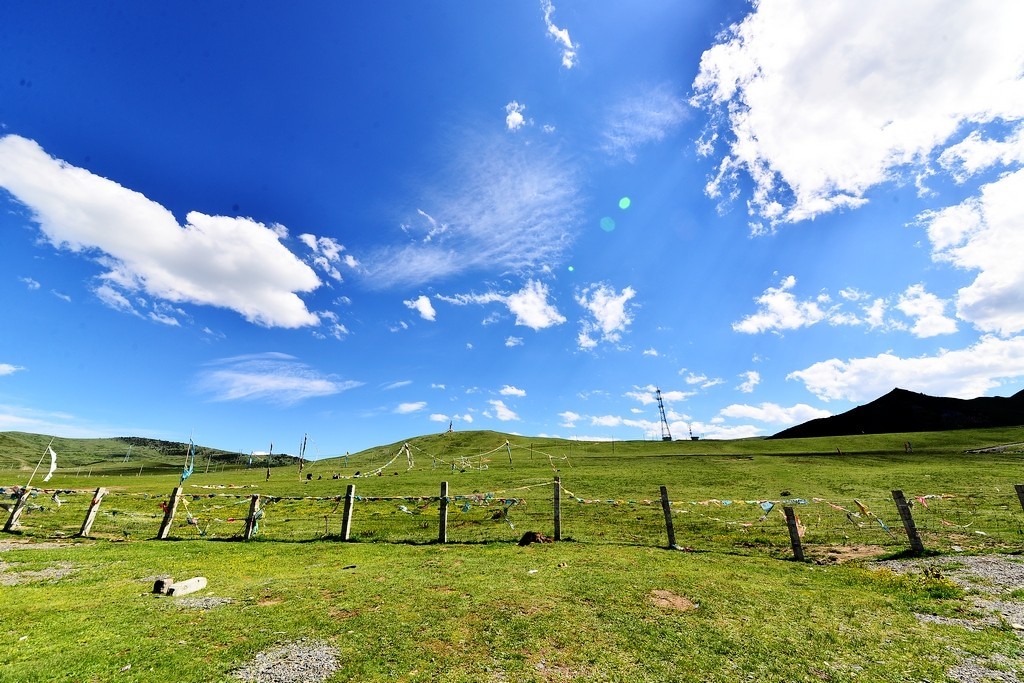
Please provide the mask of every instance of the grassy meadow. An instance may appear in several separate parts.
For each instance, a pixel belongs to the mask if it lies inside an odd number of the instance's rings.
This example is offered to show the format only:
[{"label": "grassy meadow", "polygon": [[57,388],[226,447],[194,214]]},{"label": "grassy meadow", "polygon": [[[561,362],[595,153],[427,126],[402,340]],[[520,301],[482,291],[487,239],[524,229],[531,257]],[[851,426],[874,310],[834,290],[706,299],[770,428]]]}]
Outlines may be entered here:
[{"label": "grassy meadow", "polygon": [[[951,618],[976,614],[970,596],[936,571],[907,577],[870,568],[870,559],[903,553],[907,546],[889,491],[904,489],[929,551],[944,554],[1024,551],[1024,515],[1013,488],[1024,481],[1021,447],[977,454],[966,451],[1024,442],[1024,428],[820,439],[589,443],[478,432],[429,435],[350,455],[305,464],[247,469],[234,454],[201,449],[168,541],[153,541],[185,456],[138,446],[126,464],[124,442],[55,439],[59,470],[30,502],[17,531],[1,535],[0,595],[8,609],[0,631],[0,681],[219,681],[277,643],[322,639],[338,650],[338,667],[330,681],[848,681],[941,681],[964,656],[997,657],[1020,669],[1020,641],[1009,624],[970,632],[960,626],[922,622],[914,613]],[[0,487],[23,486],[50,439],[35,435],[0,433]],[[208,610],[150,592],[156,576],[207,577],[208,588],[191,596],[224,598]],[[793,562],[781,505],[793,504],[805,527],[806,563]],[[561,543],[516,545],[524,530],[552,535],[554,477],[561,478]],[[265,510],[254,541],[238,541],[252,494],[259,494]],[[357,498],[350,543],[340,542],[341,496],[354,484]],[[97,487],[107,489],[90,539],[74,538]],[[449,484],[448,545],[437,545],[439,492],[443,480]],[[667,488],[679,550],[668,550],[659,486]]]}]

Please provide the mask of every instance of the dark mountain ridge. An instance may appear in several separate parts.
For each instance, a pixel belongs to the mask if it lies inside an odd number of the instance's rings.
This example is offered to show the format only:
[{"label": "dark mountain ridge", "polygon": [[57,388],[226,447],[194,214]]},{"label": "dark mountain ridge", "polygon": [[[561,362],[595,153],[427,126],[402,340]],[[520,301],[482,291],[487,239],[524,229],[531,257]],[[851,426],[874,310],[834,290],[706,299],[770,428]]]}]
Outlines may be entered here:
[{"label": "dark mountain ridge", "polygon": [[883,396],[871,402],[834,416],[815,419],[782,431],[768,438],[772,439],[937,431],[973,428],[1004,427],[1024,425],[1024,390],[1009,397],[983,397],[964,399],[933,396],[896,388]]}]

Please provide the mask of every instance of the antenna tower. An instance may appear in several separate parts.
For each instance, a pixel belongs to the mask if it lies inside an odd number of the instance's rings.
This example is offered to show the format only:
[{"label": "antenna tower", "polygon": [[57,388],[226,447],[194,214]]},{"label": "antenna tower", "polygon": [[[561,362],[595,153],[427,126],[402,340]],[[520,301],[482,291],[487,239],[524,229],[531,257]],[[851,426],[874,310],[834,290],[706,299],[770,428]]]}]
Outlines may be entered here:
[{"label": "antenna tower", "polygon": [[672,439],[660,390],[660,388],[656,388],[655,395],[659,408],[661,425],[661,441],[671,441]]}]

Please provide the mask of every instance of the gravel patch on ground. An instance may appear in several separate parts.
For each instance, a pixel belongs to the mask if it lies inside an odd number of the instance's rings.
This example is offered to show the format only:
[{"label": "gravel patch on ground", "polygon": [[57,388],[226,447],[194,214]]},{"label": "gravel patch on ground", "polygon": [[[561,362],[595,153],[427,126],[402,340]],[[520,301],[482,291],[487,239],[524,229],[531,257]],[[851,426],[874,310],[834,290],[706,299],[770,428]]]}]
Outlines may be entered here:
[{"label": "gravel patch on ground", "polygon": [[40,570],[10,571],[15,565],[0,560],[0,586],[13,586],[36,581],[60,580],[77,570],[70,562],[60,562]]},{"label": "gravel patch on ground", "polygon": [[46,550],[59,549],[72,547],[76,544],[71,543],[53,542],[34,542],[22,540],[4,540],[0,542],[0,552],[11,550]]},{"label": "gravel patch on ground", "polygon": [[250,663],[231,672],[236,678],[252,683],[317,683],[330,677],[338,667],[338,651],[325,641],[308,641],[304,639],[281,645],[271,650],[259,653]]},{"label": "gravel patch on ground", "polygon": [[234,599],[226,597],[205,596],[207,597],[183,597],[174,599],[174,605],[181,608],[207,610],[213,609],[220,606],[233,603]]},{"label": "gravel patch on ground", "polygon": [[[944,577],[974,594],[972,604],[979,612],[978,618],[951,618],[932,615],[914,614],[922,622],[959,626],[974,631],[986,628],[1002,628],[1008,624],[1020,640],[1024,641],[1024,601],[1010,599],[1010,593],[1024,589],[1024,559],[1010,556],[988,555],[984,556],[963,556],[894,560],[872,563],[873,567],[900,573],[920,573],[930,569],[940,571]],[[946,673],[956,683],[989,683],[996,680],[1005,683],[1024,683],[1016,672],[1024,672],[1024,657],[1008,657],[998,654],[982,657],[962,653],[963,661]]]}]

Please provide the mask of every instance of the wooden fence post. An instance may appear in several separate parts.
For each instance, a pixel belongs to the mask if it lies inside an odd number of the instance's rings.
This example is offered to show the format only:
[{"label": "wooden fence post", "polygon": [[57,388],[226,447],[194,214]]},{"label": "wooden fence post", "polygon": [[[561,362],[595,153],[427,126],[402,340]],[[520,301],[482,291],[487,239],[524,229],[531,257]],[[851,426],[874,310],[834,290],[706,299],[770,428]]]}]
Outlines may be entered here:
[{"label": "wooden fence post", "polygon": [[916,554],[922,554],[925,550],[921,539],[916,528],[909,505],[905,498],[902,490],[893,490],[891,493],[904,525],[911,547],[912,552]]},{"label": "wooden fence post", "polygon": [[249,511],[243,532],[243,540],[247,541],[251,539],[255,532],[260,511],[260,494],[252,494]]},{"label": "wooden fence post", "polygon": [[171,526],[181,495],[181,487],[174,487],[169,501],[166,507],[165,514],[157,535],[157,540],[163,540],[168,537]]},{"label": "wooden fence post", "polygon": [[1019,501],[1024,510],[1024,484],[1018,484],[1013,488],[1015,488]]},{"label": "wooden fence post", "polygon": [[19,519],[26,506],[31,491],[31,487],[26,487],[21,493],[3,529],[4,532],[11,532],[16,528]]},{"label": "wooden fence post", "polygon": [[670,504],[669,498],[666,486],[662,485],[660,488],[662,506],[666,525],[668,540],[668,546],[671,550],[677,547],[675,536]]},{"label": "wooden fence post", "polygon": [[554,484],[553,502],[554,512],[554,532],[553,537],[555,541],[561,541],[561,492],[560,477],[554,477]]},{"label": "wooden fence post", "polygon": [[105,488],[97,488],[91,501],[80,531],[78,534],[79,537],[88,537],[98,512],[99,507],[103,497],[108,492]]},{"label": "wooden fence post", "polygon": [[440,485],[439,523],[439,529],[438,542],[442,544],[447,543],[447,536],[448,498],[448,481],[443,481]]},{"label": "wooden fence post", "polygon": [[804,556],[797,517],[793,507],[784,505],[783,510],[785,515],[795,561],[804,561]]},{"label": "wooden fence post", "polygon": [[350,537],[353,509],[355,494],[355,484],[348,484],[344,500],[342,528],[341,533],[342,541],[349,541]]}]

